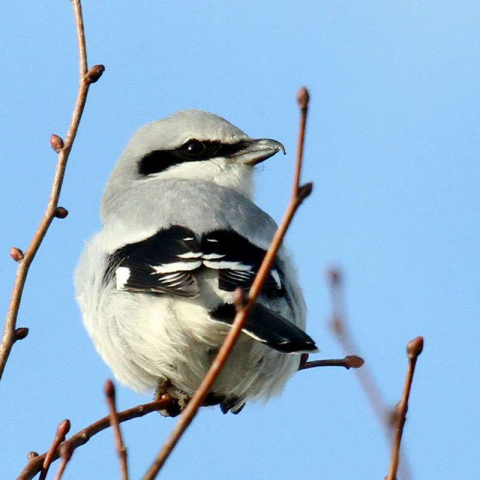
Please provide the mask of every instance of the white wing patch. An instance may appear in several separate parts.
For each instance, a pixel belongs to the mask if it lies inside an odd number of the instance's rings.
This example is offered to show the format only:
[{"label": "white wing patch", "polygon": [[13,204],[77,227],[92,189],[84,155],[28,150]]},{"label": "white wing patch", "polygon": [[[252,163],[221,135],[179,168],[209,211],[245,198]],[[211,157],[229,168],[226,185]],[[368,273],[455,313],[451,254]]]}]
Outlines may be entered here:
[{"label": "white wing patch", "polygon": [[202,258],[205,260],[211,260],[223,258],[226,256],[222,254],[211,253],[209,254],[202,254]]},{"label": "white wing patch", "polygon": [[185,259],[194,258],[198,258],[203,256],[202,252],[186,252],[188,253],[181,254],[177,254],[178,259],[179,258]]},{"label": "white wing patch", "polygon": [[130,277],[130,269],[126,267],[120,267],[115,270],[116,277],[116,288],[119,290],[123,290]]},{"label": "white wing patch", "polygon": [[161,274],[182,271],[190,271],[199,268],[203,263],[199,260],[200,261],[187,263],[188,262],[174,262],[160,265],[156,266],[152,266],[154,273]]},{"label": "white wing patch", "polygon": [[215,262],[207,260],[203,262],[206,267],[214,269],[227,269],[237,271],[252,271],[252,266],[244,264],[240,262],[230,261],[219,261]]}]

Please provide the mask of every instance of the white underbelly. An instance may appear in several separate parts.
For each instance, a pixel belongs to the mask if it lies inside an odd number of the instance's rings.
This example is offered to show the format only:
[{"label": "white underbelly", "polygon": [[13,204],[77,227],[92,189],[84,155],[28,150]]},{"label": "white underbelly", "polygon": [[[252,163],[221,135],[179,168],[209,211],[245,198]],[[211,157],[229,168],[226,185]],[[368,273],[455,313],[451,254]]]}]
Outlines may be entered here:
[{"label": "white underbelly", "polygon": [[[196,390],[209,368],[230,327],[210,319],[206,307],[197,299],[185,299],[164,295],[132,294],[124,292],[111,291],[100,305],[100,315],[87,326],[97,348],[120,382],[138,391],[148,391],[156,388],[160,380],[168,379],[178,388],[190,396]],[[239,339],[225,367],[211,390],[218,394],[236,396],[240,398],[267,398],[279,393],[290,376],[298,368],[299,356],[280,353],[242,334]]]}]

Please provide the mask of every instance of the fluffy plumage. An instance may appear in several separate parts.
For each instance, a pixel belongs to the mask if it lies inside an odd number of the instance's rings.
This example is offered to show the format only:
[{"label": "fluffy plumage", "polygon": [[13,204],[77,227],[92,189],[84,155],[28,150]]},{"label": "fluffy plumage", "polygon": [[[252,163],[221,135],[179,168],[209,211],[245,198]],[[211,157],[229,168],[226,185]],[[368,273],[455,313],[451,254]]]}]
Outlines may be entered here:
[{"label": "fluffy plumage", "polygon": [[[248,291],[276,229],[275,222],[252,202],[252,166],[283,150],[283,146],[272,139],[252,140],[243,132],[222,118],[202,111],[186,111],[145,126],[135,134],[120,158],[107,184],[101,207],[103,229],[88,243],[76,272],[76,290],[85,325],[99,352],[121,382],[139,391],[157,389],[157,396],[165,392],[178,399],[180,411],[199,385],[224,339],[234,315],[233,292],[238,286]],[[211,403],[220,403],[223,411],[239,412],[247,400],[266,399],[281,392],[289,377],[298,369],[301,352],[316,351],[315,343],[305,332],[305,305],[290,262],[282,248],[258,302],[226,366],[212,388]]]}]

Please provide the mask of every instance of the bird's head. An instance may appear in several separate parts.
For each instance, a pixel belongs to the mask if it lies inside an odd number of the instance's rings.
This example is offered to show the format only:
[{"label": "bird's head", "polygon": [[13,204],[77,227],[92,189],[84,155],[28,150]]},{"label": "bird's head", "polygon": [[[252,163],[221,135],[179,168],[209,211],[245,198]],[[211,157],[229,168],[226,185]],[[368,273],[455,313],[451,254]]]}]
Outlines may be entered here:
[{"label": "bird's head", "polygon": [[200,110],[188,110],[177,113],[170,117],[148,124],[135,133],[119,160],[108,185],[121,182],[125,183],[142,182],[153,182],[168,179],[177,179],[211,181],[240,192],[250,197],[252,193],[252,167],[281,151],[285,152],[283,145],[277,141],[269,139],[252,139],[239,129],[221,117]]}]

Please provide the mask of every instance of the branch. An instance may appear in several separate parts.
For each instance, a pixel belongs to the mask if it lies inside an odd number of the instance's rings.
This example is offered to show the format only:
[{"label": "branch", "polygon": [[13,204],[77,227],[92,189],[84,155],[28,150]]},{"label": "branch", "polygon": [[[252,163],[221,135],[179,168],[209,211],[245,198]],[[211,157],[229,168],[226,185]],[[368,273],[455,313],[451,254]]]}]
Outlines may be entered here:
[{"label": "branch", "polygon": [[[334,366],[343,367],[347,369],[353,368],[358,369],[364,365],[364,361],[361,357],[353,355],[349,355],[342,359],[328,359],[312,361],[304,361],[300,363],[299,371],[319,367],[330,367]],[[306,355],[308,359],[308,354],[303,354]]]},{"label": "branch", "polygon": [[[351,334],[346,317],[345,307],[343,275],[339,270],[333,269],[328,272],[332,306],[332,314],[331,327],[341,346],[346,353],[351,351],[358,352],[359,349]],[[390,437],[390,429],[388,419],[390,415],[390,410],[385,406],[385,402],[379,389],[373,379],[373,376],[369,370],[368,366],[364,366],[361,370],[357,372],[359,380],[365,392],[373,410],[382,426],[386,429],[387,436]]]},{"label": "branch", "polygon": [[70,420],[66,419],[59,424],[53,441],[51,446],[45,457],[42,467],[40,478],[39,480],[45,480],[47,476],[50,466],[53,461],[53,457],[57,452],[57,450],[64,440],[69,431],[71,427]]},{"label": "branch", "polygon": [[115,444],[116,451],[119,458],[120,465],[120,469],[122,480],[128,480],[129,476],[128,473],[127,454],[127,450],[124,444],[118,418],[118,413],[116,409],[116,398],[115,386],[111,380],[107,380],[104,389],[109,409],[110,423],[114,430]]},{"label": "branch", "polygon": [[[349,328],[346,314],[344,288],[343,275],[338,269],[333,269],[328,272],[331,295],[332,311],[331,329],[345,352],[347,353],[353,351],[358,352],[359,348],[354,340]],[[374,379],[374,377],[367,364],[361,369],[356,371],[357,377],[367,397],[371,407],[385,433],[387,440],[391,443],[392,415],[392,411],[388,408],[381,392]],[[409,479],[411,476],[407,460],[404,455],[402,462],[401,470],[403,479]]]},{"label": "branch", "polygon": [[43,217],[25,253],[18,248],[14,247],[10,250],[11,257],[18,263],[18,267],[5,324],[0,351],[0,381],[11,351],[15,342],[26,337],[28,333],[28,328],[16,328],[18,314],[28,271],[45,236],[54,218],[64,218],[68,212],[58,205],[59,198],[62,186],[67,163],[77,132],[86,101],[90,85],[100,78],[104,70],[103,65],[97,65],[88,70],[83,18],[82,17],[81,0],[72,0],[78,41],[80,70],[80,84],[70,126],[68,130],[65,142],[57,135],[52,135],[51,144],[58,155],[56,168],[49,200]]},{"label": "branch", "polygon": [[62,460],[60,464],[59,468],[55,477],[55,480],[61,480],[62,477],[67,465],[71,458],[73,454],[74,448],[72,444],[68,441],[64,442],[60,448],[60,456]]},{"label": "branch", "polygon": [[[67,453],[71,447],[72,451],[85,444],[94,436],[104,430],[112,426],[111,411],[110,414],[97,421],[74,435],[66,441],[62,440],[63,443],[56,443],[55,448],[51,447],[49,451],[41,455],[35,452],[28,453],[28,464],[19,476],[17,480],[30,480],[45,467],[48,458],[49,465],[58,459],[62,455],[58,453],[68,442]],[[171,397],[166,396],[161,399],[156,401],[141,405],[116,413],[118,424],[137,418],[142,417],[153,412],[164,409],[168,409],[174,401]],[[335,360],[324,360],[307,362],[305,357],[302,356],[302,360],[299,370],[307,369],[322,366],[341,366],[347,368],[358,368],[363,364],[363,360],[359,357],[355,356],[348,356],[343,359]],[[68,421],[66,420],[59,425],[59,430],[61,425]],[[237,293],[237,304],[239,300]]]},{"label": "branch", "polygon": [[412,385],[417,359],[422,352],[424,342],[423,337],[417,337],[410,341],[407,347],[407,352],[409,360],[407,375],[403,391],[402,398],[398,406],[397,422],[393,446],[389,473],[385,480],[396,480],[399,463],[401,441],[407,413],[408,409],[408,403]]},{"label": "branch", "polygon": [[[71,447],[72,451],[88,442],[95,435],[111,426],[110,414],[99,420],[78,432],[65,441],[60,446],[60,451],[66,443],[70,445],[66,449]],[[172,407],[172,399],[164,398],[156,401],[134,407],[117,413],[118,421],[120,423],[131,420],[135,418],[139,418],[156,411]],[[28,457],[28,463],[16,480],[30,480],[41,471],[48,452],[41,455],[36,455],[35,452],[31,452]],[[52,456],[52,462],[56,460],[60,457],[58,447],[56,451]]]},{"label": "branch", "polygon": [[305,198],[309,196],[312,190],[312,184],[310,183],[300,186],[300,182],[307,113],[308,109],[309,94],[306,88],[302,88],[299,92],[297,98],[301,111],[301,119],[293,189],[290,202],[257,274],[249,293],[247,301],[239,289],[236,294],[236,300],[237,314],[221,348],[201,384],[182,413],[178,422],[146,473],[142,480],[151,480],[155,478],[197,413],[214,382],[220,373],[242,330],[244,324],[254,305],[261,291],[272,266],[283,239],[296,211]]}]

